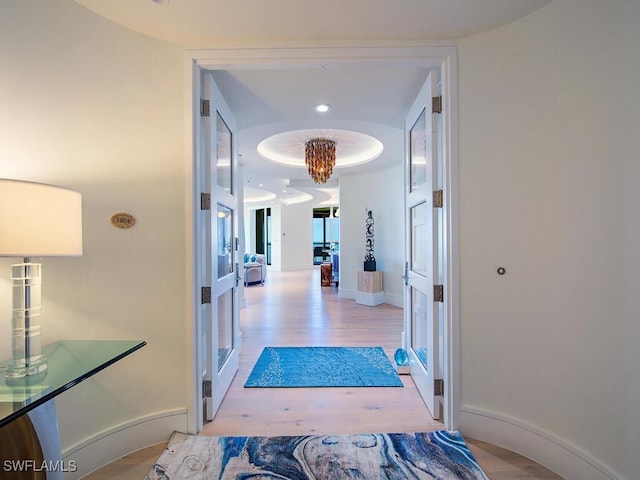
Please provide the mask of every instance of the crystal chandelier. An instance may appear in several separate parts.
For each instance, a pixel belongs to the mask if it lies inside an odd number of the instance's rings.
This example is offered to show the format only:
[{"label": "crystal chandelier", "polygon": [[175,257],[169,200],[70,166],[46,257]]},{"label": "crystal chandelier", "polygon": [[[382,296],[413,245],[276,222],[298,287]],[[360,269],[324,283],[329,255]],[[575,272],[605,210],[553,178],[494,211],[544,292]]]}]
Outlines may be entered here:
[{"label": "crystal chandelier", "polygon": [[331,176],[336,160],[336,141],[322,138],[315,138],[305,141],[305,164],[307,165],[309,174],[315,182],[324,184]]}]

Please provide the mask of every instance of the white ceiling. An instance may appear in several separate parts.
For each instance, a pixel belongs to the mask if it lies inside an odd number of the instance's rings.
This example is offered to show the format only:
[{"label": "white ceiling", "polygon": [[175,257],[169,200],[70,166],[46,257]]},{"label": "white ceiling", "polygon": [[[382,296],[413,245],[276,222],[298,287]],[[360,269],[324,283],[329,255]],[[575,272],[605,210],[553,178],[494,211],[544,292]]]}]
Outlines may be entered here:
[{"label": "white ceiling", "polygon": [[[329,199],[318,191],[303,166],[295,168],[269,161],[258,154],[257,147],[261,141],[273,135],[296,130],[318,129],[339,129],[355,131],[372,136],[383,143],[384,149],[381,155],[369,163],[343,168],[337,165],[331,178],[336,181],[342,173],[352,174],[401,162],[398,152],[403,152],[402,127],[405,115],[428,73],[428,69],[405,66],[392,69],[381,67],[349,67],[322,69],[214,71],[214,77],[238,123],[239,152],[244,168],[244,178],[247,185],[264,188],[291,204],[293,194],[296,200],[302,199],[291,188],[311,194],[315,202],[320,203]],[[323,115],[315,112],[313,107],[319,103],[329,103],[333,108]],[[347,138],[338,139],[338,153]],[[304,141],[299,141],[300,156],[304,151]]]},{"label": "white ceiling", "polygon": [[[307,0],[251,0],[228,2],[208,0],[74,0],[96,13],[124,26],[147,35],[182,44],[188,48],[223,48],[297,46],[384,45],[440,39],[454,39],[496,27],[526,15],[550,2],[545,0],[326,0],[320,3]],[[263,159],[256,151],[258,143],[271,135],[299,129],[334,129],[353,130],[373,136],[384,144],[383,154],[369,164],[334,169],[331,183],[336,184],[341,174],[359,173],[365,169],[379,168],[401,160],[397,152],[402,152],[402,124],[406,113],[428,73],[425,67],[395,65],[363,66],[344,65],[339,68],[261,69],[241,69],[214,72],[214,78],[237,120],[240,162],[244,165],[245,184],[251,187],[247,193],[273,192],[277,198],[269,201],[325,203],[336,203],[336,190],[316,189],[303,167],[289,167]],[[333,108],[327,114],[319,114],[312,109],[317,103],[329,103]]]},{"label": "white ceiling", "polygon": [[365,41],[407,41],[437,39],[452,39],[476,33],[510,22],[547,4],[551,0],[325,0],[321,2],[306,0],[255,0],[231,1],[197,0],[75,0],[81,4],[101,15],[136,31],[167,40],[178,42],[193,48],[258,45],[279,43],[300,44],[304,42],[334,42],[349,43]]}]

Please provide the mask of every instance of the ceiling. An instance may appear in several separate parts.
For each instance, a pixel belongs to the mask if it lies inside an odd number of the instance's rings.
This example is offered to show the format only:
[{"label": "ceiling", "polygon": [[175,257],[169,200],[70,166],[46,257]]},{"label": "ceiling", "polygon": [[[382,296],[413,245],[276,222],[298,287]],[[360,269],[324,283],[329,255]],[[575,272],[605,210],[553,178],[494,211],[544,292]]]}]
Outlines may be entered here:
[{"label": "ceiling", "polygon": [[[428,74],[427,68],[399,67],[391,70],[382,67],[348,67],[325,69],[234,70],[213,72],[215,79],[237,121],[240,160],[244,167],[244,185],[272,192],[279,200],[289,204],[305,201],[317,204],[337,204],[337,181],[342,174],[355,174],[401,162],[403,147],[402,127],[405,115]],[[321,188],[311,180],[303,163],[304,149],[304,138],[334,135],[315,135],[307,132],[323,132],[328,129],[338,129],[342,132],[337,139],[337,164],[331,179]],[[383,144],[382,154],[369,162],[347,167],[340,167],[340,158],[353,135],[345,132],[356,132],[374,137]],[[301,167],[293,167],[265,159],[256,151],[260,142],[278,134],[286,135],[298,143]],[[314,105],[328,102],[332,107],[329,112],[321,114],[314,111]],[[295,145],[280,145],[285,152]]]},{"label": "ceiling", "polygon": [[[237,121],[240,161],[243,165],[246,200],[255,199],[255,204],[308,202],[314,204],[337,204],[337,185],[340,176],[387,166],[401,161],[403,120],[428,73],[427,68],[414,65],[345,65],[339,67],[284,69],[239,69],[214,72],[214,77]],[[188,48],[238,48],[364,45],[420,44],[428,41],[458,38],[493,28],[524,16],[547,4],[552,0],[328,0],[320,3],[303,0],[284,0],[229,2],[205,0],[74,0],[92,11],[126,27],[150,36],[181,44]],[[258,143],[270,136],[303,129],[331,129],[356,132],[372,136],[382,142],[384,148],[380,156],[368,163],[336,168],[325,189],[313,184],[304,167],[287,166],[266,159],[257,152]],[[331,104],[331,110],[323,115],[312,108],[320,103]],[[340,141],[346,139],[338,136],[337,156],[340,156]],[[300,145],[301,156],[305,145]]]}]

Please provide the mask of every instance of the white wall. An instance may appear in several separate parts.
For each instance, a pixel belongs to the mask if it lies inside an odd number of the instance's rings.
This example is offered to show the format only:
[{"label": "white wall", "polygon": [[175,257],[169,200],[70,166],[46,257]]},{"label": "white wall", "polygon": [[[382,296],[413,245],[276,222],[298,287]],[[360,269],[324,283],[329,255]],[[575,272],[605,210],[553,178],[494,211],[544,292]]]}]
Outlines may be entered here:
[{"label": "white wall", "polygon": [[383,169],[360,175],[340,175],[340,295],[346,298],[355,298],[358,271],[362,271],[365,252],[365,222],[367,209],[373,211],[375,239],[374,252],[377,270],[384,272],[383,279],[386,303],[402,307],[404,286],[402,282],[404,249],[403,238],[403,173],[401,161],[402,152],[398,152],[399,163]]},{"label": "white wall", "polygon": [[[186,429],[185,277],[184,156],[184,108],[183,49],[124,29],[93,14],[70,0],[0,0],[0,177],[24,179],[67,186],[83,193],[84,255],[80,258],[43,259],[43,334],[47,343],[62,339],[143,339],[149,345],[57,398],[62,447],[65,452],[103,432],[141,422],[167,422],[154,438],[140,440],[146,444],[166,439],[174,428]],[[10,356],[10,259],[0,260],[0,359]],[[138,223],[126,231],[110,226],[110,215],[119,211],[131,212]],[[144,445],[128,442],[124,448],[138,448]],[[81,469],[94,467],[87,462],[78,463]]]},{"label": "white wall", "polygon": [[[630,1],[560,0],[510,25],[459,41],[460,90],[460,202],[462,383],[463,431],[541,457],[557,469],[567,467],[567,458],[574,454],[594,464],[584,472],[578,465],[559,472],[567,478],[637,478],[640,467],[638,445],[640,441],[640,389],[636,371],[640,363],[640,295],[640,216],[637,209],[640,204],[640,135],[640,3]],[[536,439],[547,441],[556,451],[536,451]],[[506,276],[495,274],[498,266],[506,267]]]},{"label": "white wall", "polygon": [[313,241],[312,232],[312,225],[313,212],[311,206],[283,205],[280,210],[281,214],[281,238],[282,244],[281,261],[281,268],[283,271],[309,268],[313,265],[313,252],[312,245]]},{"label": "white wall", "polygon": [[[312,206],[275,204],[269,206],[271,210],[272,228],[272,259],[270,268],[276,271],[283,271],[309,268],[313,265],[312,248]],[[251,216],[250,224],[244,223],[249,236],[255,244],[255,209],[245,209],[245,215]]]}]

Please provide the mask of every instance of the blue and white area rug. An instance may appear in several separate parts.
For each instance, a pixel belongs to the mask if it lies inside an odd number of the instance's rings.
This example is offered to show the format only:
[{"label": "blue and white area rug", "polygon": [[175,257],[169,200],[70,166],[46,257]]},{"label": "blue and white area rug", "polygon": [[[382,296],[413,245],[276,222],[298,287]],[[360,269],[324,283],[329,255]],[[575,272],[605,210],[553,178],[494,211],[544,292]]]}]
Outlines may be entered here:
[{"label": "blue and white area rug", "polygon": [[265,347],[244,386],[249,387],[401,387],[404,385],[382,347]]},{"label": "blue and white area rug", "polygon": [[457,432],[436,431],[427,433],[287,436],[275,437],[214,437],[196,436],[174,433],[167,448],[147,474],[144,480],[201,480],[218,479],[305,480],[309,479],[324,480],[360,479],[365,480],[437,479],[442,480],[488,480],[468,448],[462,436]]}]

